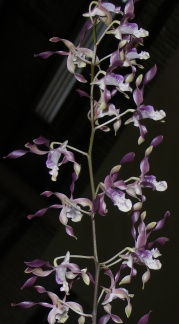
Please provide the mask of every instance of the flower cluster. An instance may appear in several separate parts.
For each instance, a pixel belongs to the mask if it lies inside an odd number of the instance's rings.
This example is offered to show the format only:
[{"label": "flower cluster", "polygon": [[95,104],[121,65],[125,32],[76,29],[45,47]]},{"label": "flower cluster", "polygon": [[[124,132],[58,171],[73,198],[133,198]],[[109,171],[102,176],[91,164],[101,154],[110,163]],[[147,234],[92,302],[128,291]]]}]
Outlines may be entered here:
[{"label": "flower cluster", "polygon": [[[144,157],[140,164],[141,174],[137,177],[132,177],[126,180],[117,180],[118,174],[120,170],[122,165],[127,162],[131,162],[134,158],[135,154],[133,152],[129,153],[122,158],[119,165],[113,167],[109,175],[105,178],[104,183],[100,183],[100,188],[102,189],[102,193],[99,193],[96,197],[94,204],[100,215],[104,215],[107,213],[106,204],[103,197],[107,196],[111,199],[114,205],[117,206],[120,211],[127,212],[138,209],[139,210],[141,209],[146,198],[142,192],[143,188],[151,188],[158,191],[164,191],[167,189],[167,185],[166,181],[157,181],[155,176],[148,174],[150,168],[148,159],[154,147],[160,144],[162,140],[162,136],[158,136],[153,139],[150,146],[146,149]],[[125,197],[125,193],[134,198],[137,198],[138,202],[133,205],[131,199]]]},{"label": "flower cluster", "polygon": [[[62,323],[66,322],[71,310],[80,315],[77,323],[81,324],[85,323],[85,318],[90,317],[93,324],[105,324],[111,320],[116,323],[123,323],[122,317],[112,313],[112,304],[114,299],[125,301],[126,305],[124,311],[127,317],[131,316],[132,308],[131,298],[135,295],[125,288],[138,273],[138,267],[143,266],[147,269],[142,276],[143,289],[150,276],[150,271],[161,269],[160,254],[158,244],[163,244],[168,240],[165,236],[157,238],[153,241],[148,241],[153,233],[163,228],[164,224],[170,214],[167,210],[162,220],[156,220],[146,224],[146,212],[142,210],[146,200],[146,187],[161,192],[167,189],[166,181],[158,181],[155,175],[149,173],[150,169],[149,158],[154,148],[162,142],[163,137],[160,135],[155,137],[145,151],[144,156],[139,165],[139,174],[124,180],[118,177],[121,166],[134,160],[135,153],[131,152],[122,157],[118,165],[114,166],[109,173],[105,176],[104,181],[95,186],[92,162],[92,153],[95,133],[99,130],[109,132],[111,123],[116,134],[122,123],[126,125],[131,123],[139,129],[140,134],[138,144],[143,142],[148,131],[142,121],[148,118],[154,121],[163,121],[166,113],[162,110],[155,110],[153,106],[144,104],[144,90],[146,86],[154,77],[157,71],[155,65],[144,74],[140,72],[143,67],[140,62],[149,59],[149,53],[139,49],[148,33],[145,29],[139,28],[137,24],[131,21],[134,17],[134,5],[137,0],[129,0],[122,11],[122,8],[111,3],[98,0],[90,3],[88,12],[82,15],[88,19],[81,33],[79,42],[77,46],[68,40],[53,36],[49,41],[65,45],[68,51],[48,51],[34,55],[45,59],[54,54],[67,56],[67,68],[80,83],[89,82],[89,92],[78,88],[79,95],[87,98],[90,102],[90,108],[87,114],[91,127],[88,152],[84,152],[68,145],[68,140],[62,143],[52,142],[41,136],[26,145],[26,150],[15,150],[6,156],[10,158],[18,158],[27,153],[31,153],[39,155],[47,155],[46,165],[53,181],[57,180],[60,166],[68,162],[72,162],[73,170],[69,196],[59,192],[46,191],[42,193],[46,197],[56,196],[59,202],[28,216],[29,219],[43,216],[48,209],[59,209],[59,221],[64,227],[68,235],[76,238],[73,229],[69,222],[79,223],[86,214],[91,221],[92,230],[93,256],[71,255],[69,251],[65,255],[55,258],[52,266],[48,261],[36,260],[29,262],[25,262],[27,266],[26,273],[32,275],[24,284],[22,288],[34,287],[38,293],[46,293],[51,300],[52,304],[44,302],[23,302],[11,305],[26,308],[39,304],[50,309],[47,319],[49,324]],[[104,262],[99,261],[96,234],[96,217],[107,216],[110,223],[110,214],[107,208],[108,199],[118,208],[119,214],[128,213],[132,223],[131,234],[135,244],[131,247],[125,247],[115,255]],[[68,299],[73,285],[80,278],[85,284],[94,284],[94,293],[93,308],[90,314],[85,314],[81,305]],[[81,167],[72,151],[86,156],[89,170],[89,180],[91,188],[91,198],[75,198],[74,193],[76,182],[80,174]],[[35,285],[39,277],[45,278],[51,274],[55,274],[55,283],[60,286],[60,293],[62,298],[40,286]],[[104,57],[98,57],[98,46],[102,44],[106,36],[117,43],[116,49]],[[86,266],[83,270],[75,263],[70,263],[70,258],[93,259],[95,276],[88,272]],[[118,96],[134,101],[133,107],[125,109],[121,112],[113,99]],[[93,29],[94,49],[83,47],[83,40],[90,29]],[[100,272],[110,278],[110,286],[99,280]],[[150,312],[140,319],[138,324],[148,324]],[[96,30],[98,23],[104,26],[104,32],[98,37]],[[96,311],[100,304],[106,313],[99,318]],[[83,76],[84,67],[89,72],[90,80]],[[112,269],[114,265],[119,268],[115,276]],[[122,117],[127,114],[131,116],[123,122]],[[58,265],[58,260],[64,260]]]},{"label": "flower cluster", "polygon": [[[49,41],[56,42],[62,41],[69,50],[69,52],[59,51],[48,51],[34,55],[45,59],[53,54],[68,55],[67,64],[68,71],[73,73],[78,81],[83,82],[87,81],[82,74],[76,73],[76,68],[83,69],[84,67],[94,65],[97,71],[91,83],[92,87],[99,87],[100,98],[93,97],[93,114],[91,117],[91,109],[88,113],[89,119],[93,118],[96,128],[105,131],[110,131],[108,125],[113,122],[113,126],[116,134],[121,125],[121,116],[131,112],[134,114],[124,123],[127,124],[133,122],[134,126],[138,127],[140,131],[139,144],[144,141],[147,130],[146,126],[140,124],[140,120],[148,118],[157,121],[162,121],[166,113],[162,110],[156,112],[152,106],[143,104],[144,87],[154,78],[157,70],[155,65],[143,76],[143,74],[138,75],[138,70],[143,68],[139,61],[148,59],[150,57],[149,53],[144,51],[140,52],[136,51],[139,45],[143,45],[143,38],[148,36],[148,31],[141,28],[139,29],[137,24],[130,21],[134,18],[134,4],[135,0],[129,0],[122,13],[121,7],[117,7],[108,2],[92,1],[89,7],[89,12],[82,15],[91,19],[87,22],[80,38],[80,42],[77,47],[69,41],[58,37],[52,37]],[[85,35],[88,30],[101,22],[108,26],[105,31],[95,44],[96,48],[101,43],[106,34],[113,36],[119,41],[117,48],[114,52],[101,59],[96,56],[96,51],[86,48],[80,47]],[[132,93],[134,102],[138,107],[135,109],[127,109],[120,114],[120,109],[115,107],[114,103],[110,100],[120,93],[122,93],[126,98],[130,98],[130,93]],[[106,71],[102,69],[102,61],[109,59],[109,66]],[[78,90],[79,94],[90,98],[90,96],[86,91]],[[120,15],[120,20],[113,20],[111,14]],[[101,118],[108,116],[108,121],[100,123]],[[131,72],[124,73],[131,67]],[[121,74],[118,73],[118,69],[122,70]]]},{"label": "flower cluster", "polygon": [[[167,211],[165,214],[163,219],[157,222],[152,222],[145,226],[144,220],[146,216],[146,212],[144,212],[140,215],[139,211],[135,211],[132,217],[133,222],[132,233],[135,242],[135,246],[133,250],[126,258],[127,259],[126,263],[131,269],[131,274],[136,276],[137,272],[134,268],[134,264],[145,265],[146,267],[146,272],[142,275],[143,289],[145,284],[150,278],[150,270],[159,270],[161,267],[161,262],[157,258],[161,255],[158,249],[152,247],[158,243],[164,245],[168,240],[168,238],[164,237],[157,238],[154,242],[148,242],[149,237],[151,233],[160,229],[164,226],[165,221],[171,214]],[[138,235],[137,237],[135,226],[139,218],[140,216],[140,222],[138,226]]]},{"label": "flower cluster", "polygon": [[[52,304],[45,302],[37,302],[39,303],[31,302],[23,302],[16,304],[13,303],[12,306],[18,306],[24,308],[29,308],[33,306],[38,304],[44,307],[50,308],[51,309],[48,315],[47,319],[49,324],[61,323],[65,323],[68,319],[69,317],[68,313],[70,308],[71,309],[77,313],[80,314],[83,314],[83,309],[81,305],[75,302],[70,301],[66,302],[66,299],[60,300],[60,298],[54,293],[46,290],[44,287],[40,286],[34,286],[37,292],[42,293],[47,293],[48,297],[52,300]],[[83,324],[84,322],[84,316],[82,315],[79,318],[78,322],[79,324]]]}]

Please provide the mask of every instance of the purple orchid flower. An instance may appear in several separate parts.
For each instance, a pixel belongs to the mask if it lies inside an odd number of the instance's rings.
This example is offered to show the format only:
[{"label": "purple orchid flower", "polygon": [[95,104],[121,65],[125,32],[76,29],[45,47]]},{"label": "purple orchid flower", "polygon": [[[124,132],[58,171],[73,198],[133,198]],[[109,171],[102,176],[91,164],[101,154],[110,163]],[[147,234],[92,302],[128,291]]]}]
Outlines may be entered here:
[{"label": "purple orchid flower", "polygon": [[37,54],[35,54],[35,57],[40,57],[44,59],[48,58],[49,57],[54,54],[56,54],[68,56],[67,61],[67,69],[68,69],[70,73],[74,74],[75,78],[80,82],[87,82],[84,77],[80,74],[76,72],[76,68],[84,68],[87,64],[91,64],[91,61],[87,61],[92,59],[93,55],[93,51],[87,48],[83,48],[78,45],[77,47],[71,42],[65,39],[61,39],[58,37],[54,37],[49,40],[52,42],[57,42],[62,41],[69,50],[69,52],[63,51],[58,51],[52,52],[54,51],[48,51]]},{"label": "purple orchid flower", "polygon": [[[132,71],[132,73],[124,77],[125,83],[127,83],[133,81],[136,71],[136,67],[141,68],[142,68],[142,64],[138,64],[136,60],[145,60],[149,58],[149,53],[144,51],[142,51],[138,53],[136,48],[134,47],[139,43],[139,39],[134,39],[127,43],[127,40],[122,40],[119,44],[117,50],[113,52],[110,56],[110,66],[109,70],[113,70],[117,68],[118,67],[131,67]],[[140,43],[142,43],[142,39],[140,39]]]},{"label": "purple orchid flower", "polygon": [[[59,215],[59,220],[65,227],[67,234],[76,238],[74,234],[73,229],[72,227],[68,225],[68,221],[70,218],[72,222],[78,222],[82,219],[84,212],[89,215],[91,214],[93,207],[92,203],[89,199],[85,198],[79,198],[75,199],[71,196],[70,200],[65,194],[64,194],[56,192],[54,193],[50,191],[44,191],[46,192],[42,193],[44,196],[49,197],[54,194],[57,198],[61,200],[62,204],[58,204],[52,205],[46,208],[44,208],[38,211],[34,214],[29,215],[28,218],[31,219],[35,217],[42,217],[48,209],[61,209],[61,211]],[[84,208],[88,207],[88,211],[81,210],[81,206]]]},{"label": "purple orchid flower", "polygon": [[[52,181],[56,181],[58,176],[59,168],[62,164],[66,164],[68,162],[72,162],[75,172],[78,176],[80,172],[80,165],[75,161],[74,154],[71,152],[67,150],[67,141],[61,144],[56,148],[52,148],[50,145],[50,141],[42,136],[41,136],[33,140],[33,144],[29,143],[28,142],[25,146],[30,150],[16,150],[7,155],[5,158],[18,158],[24,155],[29,152],[39,155],[48,155],[46,163],[47,168],[50,169],[49,173],[52,177],[51,176]],[[41,145],[44,146],[48,149],[46,150],[42,150],[38,147]]]},{"label": "purple orchid flower", "polygon": [[[121,118],[119,116],[119,109],[116,109],[115,105],[107,102],[110,100],[105,98],[106,97],[106,93],[108,92],[110,93],[106,88],[106,90],[105,92],[100,89],[101,96],[98,102],[95,102],[94,107],[94,117],[95,125],[99,127],[101,130],[106,132],[110,130],[110,128],[106,126],[105,125],[100,127],[99,119],[100,119],[106,116],[115,116],[120,118],[113,123],[113,127],[116,135],[117,132],[121,125]],[[110,95],[109,97],[111,98],[111,93]]]},{"label": "purple orchid flower", "polygon": [[97,210],[103,216],[107,213],[106,204],[104,200],[104,196],[107,195],[113,202],[118,208],[120,210],[124,212],[126,212],[130,211],[132,207],[132,203],[130,199],[127,199],[126,200],[124,190],[125,192],[128,188],[124,181],[120,180],[116,181],[118,174],[122,164],[133,161],[135,155],[132,151],[123,157],[120,162],[120,165],[113,167],[109,175],[105,178],[104,183],[100,183],[100,188],[101,188],[103,192],[97,195],[97,196],[94,202],[94,209]]},{"label": "purple orchid flower", "polygon": [[[45,277],[49,275],[55,271],[55,275],[57,284],[61,285],[60,291],[64,291],[67,296],[69,293],[69,288],[71,288],[73,281],[78,278],[81,277],[86,284],[89,284],[90,280],[88,274],[86,273],[87,269],[83,269],[81,270],[77,264],[73,263],[70,262],[70,252],[67,252],[65,257],[63,261],[58,265],[53,266],[48,262],[43,261],[38,259],[31,262],[25,262],[25,263],[28,267],[25,271],[26,273],[34,275],[28,279],[24,284],[21,289],[27,288],[33,286],[36,281],[38,277]],[[51,268],[47,270],[47,269],[43,270],[43,267],[47,268]],[[70,287],[67,280],[67,279],[70,280]]]},{"label": "purple orchid flower", "polygon": [[[112,70],[117,66],[113,66],[107,70],[104,77],[98,80],[97,78],[94,79],[93,84],[98,85],[101,90],[104,91],[104,102],[109,101],[108,98],[110,98],[114,96],[117,92],[120,92],[127,96],[126,91],[129,92],[133,91],[132,90],[129,85],[129,83],[125,82],[125,78],[122,75],[113,73]],[[113,86],[112,92],[111,90],[110,93],[108,89],[107,89],[107,86]]]},{"label": "purple orchid flower", "polygon": [[167,185],[166,181],[157,181],[155,176],[153,175],[148,175],[148,173],[150,169],[149,161],[148,160],[153,148],[157,146],[162,142],[163,138],[160,134],[152,140],[150,147],[146,149],[144,158],[143,159],[140,164],[141,175],[139,176],[138,180],[134,181],[134,182],[127,185],[127,187],[126,192],[131,196],[136,198],[139,194],[142,198],[146,198],[142,195],[142,188],[152,188],[153,190],[160,191],[164,191],[167,189]]},{"label": "purple orchid flower", "polygon": [[134,123],[134,126],[138,127],[140,132],[140,136],[138,140],[139,145],[140,144],[145,140],[145,136],[147,132],[147,130],[146,126],[140,124],[140,120],[148,118],[157,121],[161,121],[165,118],[166,114],[163,110],[158,111],[158,110],[155,111],[153,107],[149,105],[148,106],[142,105],[140,105],[136,110],[131,118],[126,121],[125,124],[128,124],[132,122]]},{"label": "purple orchid flower", "polygon": [[159,270],[162,266],[160,261],[157,258],[161,255],[158,249],[152,247],[157,243],[164,245],[169,239],[165,237],[161,237],[152,242],[148,242],[148,239],[152,232],[159,230],[163,227],[166,220],[170,215],[168,211],[165,213],[164,218],[157,222],[153,222],[146,225],[144,224],[145,213],[141,213],[141,219],[140,223],[138,227],[138,237],[135,227],[135,225],[140,216],[140,212],[138,211],[133,213],[132,219],[133,223],[132,230],[132,235],[135,242],[135,246],[134,251],[124,257],[127,261],[123,263],[126,264],[133,270],[135,270],[134,274],[136,274],[138,270],[134,269],[134,264],[144,265],[147,270],[142,276],[143,288],[145,284],[150,278],[150,270]]},{"label": "purple orchid flower", "polygon": [[139,29],[137,24],[136,23],[122,22],[117,28],[113,29],[112,29],[107,33],[112,34],[114,34],[115,37],[120,40],[124,40],[122,39],[129,41],[131,40],[131,36],[134,37],[139,38],[143,37],[147,37],[149,33],[148,32],[147,30],[141,28]]},{"label": "purple orchid flower", "polygon": [[142,81],[142,75],[139,76],[136,81],[136,88],[133,92],[134,103],[135,102],[137,106],[137,108],[133,114],[133,116],[126,121],[125,124],[128,124],[132,122],[134,123],[134,126],[138,127],[140,132],[140,136],[138,142],[140,144],[145,140],[145,136],[147,132],[147,130],[146,126],[140,124],[140,120],[149,118],[156,121],[161,121],[165,118],[166,114],[163,110],[157,111],[159,110],[154,110],[153,106],[148,105],[144,105],[142,104],[143,100],[143,96],[144,90],[145,85],[152,80],[155,75],[157,70],[155,65],[146,73],[144,77],[143,82],[141,89],[139,87]]},{"label": "purple orchid flower", "polygon": [[[109,11],[105,7],[104,3],[102,4],[98,2],[99,3],[95,2],[93,2],[97,4],[96,5],[93,9],[88,12],[83,14],[84,17],[88,17],[92,18],[93,17],[97,17],[95,16],[99,17],[100,21],[104,22],[106,25],[110,25],[112,21],[112,17]],[[110,10],[112,7],[114,11],[115,10],[113,6],[111,7],[110,5]],[[106,7],[109,8],[109,6]]]},{"label": "purple orchid flower", "polygon": [[[113,127],[116,135],[117,132],[121,125],[121,119],[119,113],[120,110],[116,108],[114,104],[109,103],[109,100],[116,94],[117,90],[115,88],[111,91],[109,91],[105,86],[105,91],[101,90],[103,89],[99,89],[100,91],[100,98],[98,101],[94,100],[94,116],[93,116],[95,124],[98,128],[99,129],[106,132],[110,130],[110,128],[102,124],[100,128],[99,118],[100,119],[106,116],[113,116],[120,117],[114,122]],[[90,98],[89,94],[79,89],[77,91],[81,97],[86,97]],[[89,110],[88,116],[89,120],[91,120],[91,116],[90,114],[91,112]]]},{"label": "purple orchid flower", "polygon": [[[126,300],[127,301],[127,305],[125,308],[125,312],[127,317],[131,317],[130,316],[132,309],[132,307],[130,302],[130,298],[134,296],[133,294],[129,294],[127,290],[124,288],[115,288],[117,282],[118,276],[118,274],[114,280],[114,278],[112,273],[110,269],[106,269],[108,270],[105,270],[105,274],[109,276],[111,280],[111,283],[110,288],[106,289],[106,295],[104,300],[102,303],[103,306],[108,305],[115,299],[118,298],[122,300]],[[104,289],[105,291],[105,288]]]},{"label": "purple orchid flower", "polygon": [[127,162],[131,162],[134,158],[134,153],[133,152],[126,154],[121,160],[120,165],[113,167],[109,175],[105,178],[104,183],[104,190],[105,194],[109,197],[118,208],[120,210],[124,212],[126,212],[130,211],[132,207],[132,203],[130,199],[126,199],[125,197],[125,193],[122,191],[126,191],[127,187],[124,181],[120,180],[116,181],[121,165]]},{"label": "purple orchid flower", "polygon": [[[113,167],[109,175],[105,178],[104,183],[100,183],[100,187],[103,192],[97,195],[94,204],[94,211],[98,210],[99,214],[103,216],[107,213],[106,204],[104,200],[105,195],[109,197],[113,202],[121,211],[126,212],[130,211],[132,209],[132,203],[130,199],[125,198],[125,192],[130,196],[139,199],[140,201],[133,205],[133,210],[140,210],[144,201],[146,199],[142,192],[142,188],[151,188],[157,191],[164,191],[167,189],[167,185],[166,181],[157,181],[155,175],[148,175],[150,168],[148,160],[153,148],[160,144],[163,138],[162,136],[158,136],[152,140],[150,147],[146,149],[145,155],[143,159],[140,164],[141,176],[137,177],[135,181],[131,183],[127,183],[130,179],[125,181],[121,180],[117,180],[118,174],[122,164],[133,161],[135,154],[132,152],[125,155],[120,161],[120,165]],[[140,199],[137,197],[140,196]]]},{"label": "purple orchid flower", "polygon": [[[119,109],[116,109],[115,105],[110,103],[109,102],[109,101],[115,94],[117,90],[110,91],[106,89],[104,92],[101,88],[100,91],[100,98],[98,101],[94,100],[94,116],[93,116],[95,124],[101,130],[106,132],[110,130],[110,128],[104,125],[103,124],[100,128],[99,119],[100,119],[106,116],[114,116],[119,117],[114,123],[113,126],[115,133],[116,134],[121,125],[121,118],[120,120],[119,114]],[[77,91],[81,97],[86,97],[90,98],[90,95],[84,91],[83,91],[79,89]],[[88,116],[89,120],[91,120],[91,116],[90,114],[91,112],[89,110]]]},{"label": "purple orchid flower", "polygon": [[47,294],[50,298],[52,302],[52,304],[45,302],[36,302],[38,303],[27,301],[21,302],[16,304],[14,303],[10,304],[13,306],[17,306],[23,308],[29,308],[36,305],[40,305],[44,307],[51,308],[51,310],[48,315],[47,319],[49,324],[61,323],[65,323],[69,317],[68,314],[69,309],[74,309],[72,310],[78,313],[83,313],[83,309],[81,305],[75,302],[71,302],[71,301],[66,302],[66,295],[61,301],[58,296],[52,292],[46,290],[44,287],[40,286],[34,286],[38,293],[47,293]]}]

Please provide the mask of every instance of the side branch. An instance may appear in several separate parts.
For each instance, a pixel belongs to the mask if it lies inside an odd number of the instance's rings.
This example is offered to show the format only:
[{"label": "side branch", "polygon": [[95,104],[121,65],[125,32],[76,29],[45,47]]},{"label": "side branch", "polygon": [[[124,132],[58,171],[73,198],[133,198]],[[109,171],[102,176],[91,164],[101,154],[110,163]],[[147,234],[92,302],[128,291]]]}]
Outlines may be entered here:
[{"label": "side branch", "polygon": [[[88,156],[88,153],[85,152],[73,147],[69,145],[66,145],[66,147],[83,155]],[[53,150],[54,149],[54,145],[60,145],[64,143],[60,142],[57,142],[53,141],[55,142],[51,142],[50,146]]]},{"label": "side branch", "polygon": [[134,112],[136,110],[132,109],[127,109],[126,111],[113,118],[106,122],[95,127],[95,131],[97,129],[99,129],[104,126],[108,125],[108,124],[113,122],[119,119],[126,114],[130,112]]}]

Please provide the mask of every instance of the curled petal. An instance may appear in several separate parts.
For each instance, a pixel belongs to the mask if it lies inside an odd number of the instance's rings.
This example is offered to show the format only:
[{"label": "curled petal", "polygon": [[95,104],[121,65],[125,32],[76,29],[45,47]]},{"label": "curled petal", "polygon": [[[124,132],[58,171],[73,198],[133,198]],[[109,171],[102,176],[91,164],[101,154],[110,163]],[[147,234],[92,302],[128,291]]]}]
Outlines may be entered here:
[{"label": "curled petal", "polygon": [[26,150],[16,150],[12,152],[7,155],[8,156],[2,157],[5,158],[10,158],[15,159],[20,157],[26,154],[27,153],[29,152]]},{"label": "curled petal", "polygon": [[94,213],[95,211],[99,211],[98,212],[101,216],[105,216],[106,215],[108,211],[106,207],[106,204],[104,200],[104,193],[101,193],[100,195],[99,193],[93,203],[93,209]]},{"label": "curled petal", "polygon": [[136,88],[133,92],[133,98],[137,106],[139,106],[143,101],[143,91],[141,90],[137,87]]},{"label": "curled petal", "polygon": [[52,267],[47,260],[47,262],[45,261],[43,261],[39,259],[36,259],[30,262],[23,262],[29,267],[35,268],[39,267],[46,266],[50,267],[48,266]]},{"label": "curled petal", "polygon": [[34,275],[41,277],[45,277],[52,273],[54,270],[53,269],[51,270],[45,270],[45,271],[40,268],[37,268],[32,271]]},{"label": "curled petal", "polygon": [[61,205],[57,204],[53,205],[52,205],[47,208],[44,208],[38,211],[34,214],[28,215],[27,218],[30,219],[34,218],[35,217],[41,217],[45,214],[48,209],[53,208],[51,209],[56,208],[54,209],[58,208],[57,209],[62,207]]},{"label": "curled petal", "polygon": [[27,218],[30,219],[34,218],[35,217],[42,217],[48,209],[49,208],[44,208],[38,211],[34,214],[28,215]]},{"label": "curled petal", "polygon": [[163,136],[161,135],[156,137],[155,137],[152,141],[150,145],[154,147],[158,146],[162,141],[163,140]]},{"label": "curled petal", "polygon": [[80,34],[80,44],[82,42],[86,33],[93,25],[91,21],[92,20],[87,20]]},{"label": "curled petal", "polygon": [[153,247],[151,246],[158,244],[156,243],[163,245],[168,241],[170,240],[166,237],[161,237],[159,238],[154,241],[147,244],[147,246],[149,249]]},{"label": "curled petal", "polygon": [[154,229],[153,231],[159,230],[159,229],[163,228],[164,225],[166,220],[170,215],[170,213],[171,212],[167,211],[164,216],[164,218],[157,222],[157,224]]},{"label": "curled petal", "polygon": [[119,316],[112,314],[111,315],[111,320],[112,318],[113,322],[118,323],[123,323],[123,322]]},{"label": "curled petal", "polygon": [[75,73],[74,75],[77,81],[84,83],[88,82],[87,81],[83,76],[83,75]]},{"label": "curled petal", "polygon": [[67,234],[75,238],[76,240],[77,238],[74,234],[73,228],[71,226],[67,225],[66,224],[65,229]]},{"label": "curled petal", "polygon": [[155,64],[145,75],[143,83],[145,85],[153,79],[157,71],[157,68]]},{"label": "curled petal", "polygon": [[148,324],[149,318],[151,312],[149,312],[149,313],[144,315],[139,321],[137,324]]},{"label": "curled petal", "polygon": [[105,314],[107,315],[102,316],[99,321],[99,324],[105,324],[110,320],[111,316],[110,314]]},{"label": "curled petal", "polygon": [[134,10],[134,5],[133,0],[129,0],[125,6],[124,11],[125,14],[130,14],[133,18]]},{"label": "curled petal", "polygon": [[23,308],[29,308],[37,304],[38,303],[27,301],[23,301],[25,302],[16,303],[18,304],[14,303],[11,303],[11,306],[17,306]]},{"label": "curled petal", "polygon": [[43,59],[47,59],[48,58],[54,54],[63,55],[67,55],[70,53],[63,51],[53,51],[55,52],[51,51],[45,51],[47,52],[43,52],[38,54],[34,54],[34,57],[39,57]]},{"label": "curled petal", "polygon": [[148,172],[150,168],[148,160],[149,159],[145,157],[141,162],[140,165],[141,174],[144,175],[147,173],[148,173]]},{"label": "curled petal", "polygon": [[40,57],[44,59],[46,59],[53,55],[55,53],[52,51],[45,51],[47,52],[43,52],[38,54],[34,54],[34,57]]},{"label": "curled petal", "polygon": [[34,277],[29,278],[24,284],[21,288],[22,291],[25,287],[26,288],[33,286],[37,279],[37,276],[32,276]]}]

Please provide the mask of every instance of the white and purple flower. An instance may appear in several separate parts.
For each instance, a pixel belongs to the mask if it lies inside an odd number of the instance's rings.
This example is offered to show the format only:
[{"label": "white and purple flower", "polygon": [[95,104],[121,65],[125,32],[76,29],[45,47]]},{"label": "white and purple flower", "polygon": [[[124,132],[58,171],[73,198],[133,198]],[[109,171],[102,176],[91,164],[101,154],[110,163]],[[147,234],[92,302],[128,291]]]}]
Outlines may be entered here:
[{"label": "white and purple flower", "polygon": [[[92,203],[89,199],[85,198],[79,198],[73,199],[73,197],[69,198],[64,194],[56,192],[54,193],[50,191],[45,191],[45,192],[41,194],[49,198],[52,195],[54,195],[59,199],[61,200],[61,204],[55,204],[50,206],[46,208],[44,208],[38,211],[34,214],[28,215],[28,218],[31,219],[35,217],[41,217],[50,209],[61,209],[59,216],[59,220],[65,227],[67,234],[71,236],[76,238],[74,234],[73,229],[72,227],[68,225],[68,221],[69,219],[73,222],[80,222],[84,214],[91,215],[93,207]],[[82,208],[86,208],[87,206],[87,210],[83,210]]]},{"label": "white and purple flower", "polygon": [[[53,266],[48,262],[37,259],[33,261],[29,262],[25,262],[25,264],[29,267],[24,272],[33,275],[33,276],[28,279],[24,284],[22,288],[23,289],[29,287],[34,286],[35,283],[38,277],[46,277],[50,275],[51,273],[55,272],[55,276],[57,284],[61,285],[60,291],[64,291],[66,296],[67,295],[69,294],[69,290],[71,287],[74,280],[81,277],[86,284],[89,284],[90,281],[87,273],[87,269],[83,269],[81,270],[77,264],[73,263],[70,262],[70,254],[69,250],[63,260],[58,266],[55,261],[55,265]],[[70,284],[69,284],[68,280],[70,280]]]},{"label": "white and purple flower", "polygon": [[168,211],[165,213],[164,218],[157,222],[152,222],[145,226],[144,219],[146,214],[142,212],[140,222],[138,226],[138,236],[135,226],[140,216],[140,212],[138,211],[133,213],[132,220],[133,224],[132,229],[132,235],[135,242],[135,246],[133,250],[129,255],[125,256],[126,262],[123,263],[127,264],[131,269],[131,277],[133,270],[136,276],[137,271],[134,267],[134,264],[143,265],[146,267],[146,272],[142,275],[143,289],[145,284],[150,278],[150,270],[158,270],[162,267],[160,260],[157,259],[161,255],[158,249],[152,247],[158,243],[164,245],[169,239],[165,237],[158,238],[152,242],[148,242],[149,237],[151,233],[161,229],[163,227],[166,220],[170,215]]},{"label": "white and purple flower", "polygon": [[[59,171],[59,167],[64,164],[68,162],[72,162],[73,163],[73,167],[76,174],[78,176],[80,172],[80,166],[75,160],[74,154],[71,152],[67,150],[67,143],[69,142],[65,141],[64,143],[60,144],[55,148],[52,147],[49,140],[41,136],[36,139],[34,139],[32,144],[28,142],[25,146],[30,150],[16,150],[7,155],[6,158],[18,158],[24,155],[29,152],[39,155],[46,155],[47,153],[47,158],[46,165],[48,169],[50,169],[49,173],[51,176],[52,181],[56,181]],[[47,148],[44,150],[41,149],[40,146]]]},{"label": "white and purple flower", "polygon": [[[66,295],[63,299],[63,300],[58,297],[55,293],[48,291],[43,287],[41,286],[34,286],[34,287],[38,293],[46,293],[51,300],[52,304],[45,302],[36,302],[26,301],[18,303],[16,304],[14,303],[10,304],[13,306],[17,306],[23,308],[29,308],[38,305],[49,308],[51,309],[48,315],[47,320],[49,324],[64,323],[66,322],[69,317],[68,313],[70,309],[79,314],[83,314],[83,309],[81,305],[75,302],[67,301],[66,300]],[[80,316],[79,320],[79,324],[80,322],[80,318],[84,318],[84,316]],[[84,320],[80,323],[84,322]]]}]

